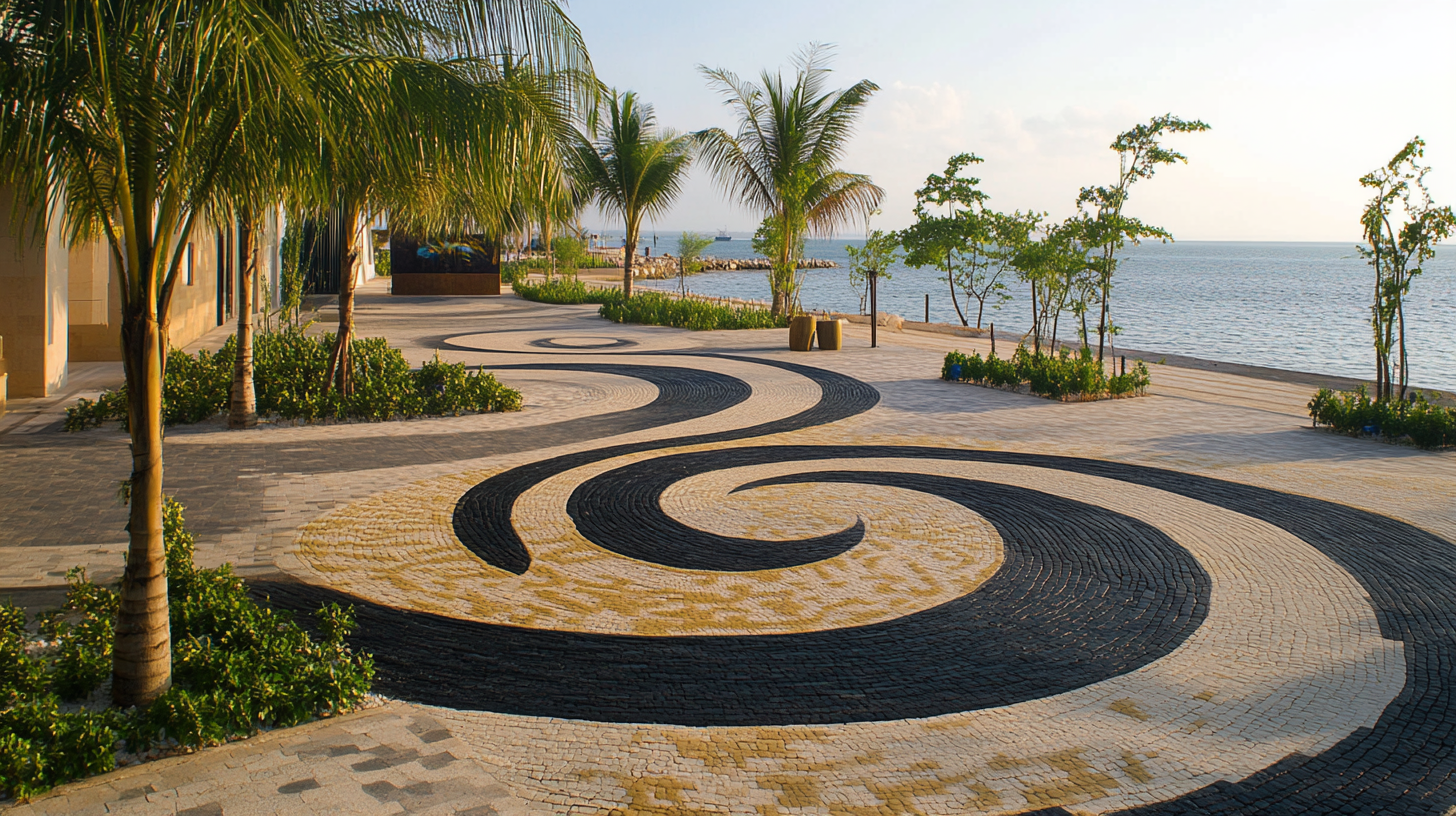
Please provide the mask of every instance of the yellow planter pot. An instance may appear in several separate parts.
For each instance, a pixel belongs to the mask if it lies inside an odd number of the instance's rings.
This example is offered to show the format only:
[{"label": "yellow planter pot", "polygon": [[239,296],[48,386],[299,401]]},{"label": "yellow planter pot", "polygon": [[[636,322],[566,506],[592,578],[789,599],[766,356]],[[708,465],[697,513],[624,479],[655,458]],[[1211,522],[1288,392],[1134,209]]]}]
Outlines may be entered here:
[{"label": "yellow planter pot", "polygon": [[791,318],[789,332],[789,348],[794,351],[811,351],[815,332],[815,320],[813,316],[804,315]]},{"label": "yellow planter pot", "polygon": [[842,346],[842,323],[838,320],[817,321],[816,331],[819,349],[823,351],[839,351]]}]

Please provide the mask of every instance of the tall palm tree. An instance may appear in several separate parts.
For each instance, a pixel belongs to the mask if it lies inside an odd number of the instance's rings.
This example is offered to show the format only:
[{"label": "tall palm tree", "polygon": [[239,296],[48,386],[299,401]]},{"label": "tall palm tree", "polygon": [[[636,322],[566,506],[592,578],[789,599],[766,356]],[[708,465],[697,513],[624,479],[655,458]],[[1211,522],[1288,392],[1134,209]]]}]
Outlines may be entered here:
[{"label": "tall palm tree", "polygon": [[643,217],[664,214],[680,192],[693,156],[693,137],[657,127],[653,106],[639,102],[634,92],[613,93],[606,100],[606,118],[593,123],[589,134],[578,134],[575,168],[578,181],[606,213],[623,218],[626,236],[623,271],[623,292],[625,297],[632,297],[634,255]]},{"label": "tall palm tree", "polygon": [[[330,137],[321,143],[311,205],[316,212],[333,206],[345,230],[340,283],[339,326],[329,364],[329,381],[345,394],[352,392],[350,346],[354,333],[353,311],[358,262],[368,228],[365,214],[388,210],[392,225],[417,234],[458,231],[505,222],[519,190],[527,186],[544,194],[562,182],[572,102],[590,99],[596,85],[579,32],[553,0],[439,0],[404,4],[394,25],[379,26],[377,11],[364,16],[365,26],[347,28],[350,51],[320,53],[309,61],[310,79],[323,107]],[[531,53],[530,61],[512,55]],[[548,36],[561,40],[531,40]]]},{"label": "tall palm tree", "polygon": [[724,69],[699,68],[738,116],[739,126],[736,135],[715,127],[695,133],[708,168],[725,192],[764,216],[764,233],[775,249],[770,277],[775,315],[786,315],[793,306],[804,239],[807,235],[827,236],[853,222],[866,219],[879,205],[885,193],[866,176],[837,168],[859,116],[878,86],[865,79],[845,90],[827,90],[829,49],[812,44],[792,60],[797,72],[790,85],[781,74],[762,73],[757,86]]},{"label": "tall palm tree", "polygon": [[[289,107],[302,105],[320,112],[322,150],[333,150],[345,128],[362,124],[384,134],[379,119],[344,116],[390,90],[424,105],[397,123],[396,144],[417,127],[427,138],[414,144],[419,154],[457,132],[437,122],[435,103],[456,100],[440,92],[457,79],[423,65],[386,71],[371,55],[369,36],[339,46],[323,42],[342,29],[331,16],[341,4],[290,0],[5,0],[0,15],[0,179],[14,187],[17,204],[38,231],[58,217],[71,243],[104,239],[120,278],[123,358],[127,385],[132,457],[127,555],[115,638],[113,698],[118,705],[147,704],[170,686],[171,657],[162,519],[163,464],[161,402],[170,304],[188,242],[198,223],[219,223],[236,213],[239,149],[249,121],[284,121]],[[470,69],[469,57],[516,48],[550,67],[589,68],[579,34],[553,0],[399,0],[380,4],[370,36],[415,36],[437,63]],[[501,140],[449,146],[464,168],[497,167],[518,157],[497,155],[510,146],[508,124],[494,127]],[[512,109],[502,105],[474,105],[450,118]],[[408,151],[376,153],[384,165],[373,168],[394,180],[389,161]],[[355,156],[348,165],[361,177],[366,160]]]}]

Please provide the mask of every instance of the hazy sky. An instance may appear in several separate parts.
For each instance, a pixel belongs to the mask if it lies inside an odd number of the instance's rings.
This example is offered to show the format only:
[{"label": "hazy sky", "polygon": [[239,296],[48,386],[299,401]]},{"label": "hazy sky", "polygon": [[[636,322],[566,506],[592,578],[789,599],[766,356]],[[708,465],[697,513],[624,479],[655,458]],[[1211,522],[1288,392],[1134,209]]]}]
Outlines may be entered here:
[{"label": "hazy sky", "polygon": [[[877,228],[899,228],[910,221],[914,191],[955,152],[974,152],[986,160],[977,172],[996,209],[1036,209],[1060,218],[1071,214],[1079,187],[1115,181],[1117,156],[1107,147],[1119,132],[1161,113],[1205,120],[1213,130],[1170,140],[1190,161],[1163,169],[1133,190],[1129,212],[1189,240],[1356,241],[1364,194],[1357,178],[1388,160],[1413,135],[1426,138],[1431,187],[1439,203],[1456,203],[1456,3],[1450,0],[1365,2],[1042,2],[742,0],[724,3],[574,1],[568,11],[584,33],[600,79],[654,103],[662,124],[683,130],[736,124],[696,68],[701,63],[747,76],[787,66],[792,53],[810,41],[836,44],[835,88],[867,78],[879,85],[843,163],[844,169],[868,174],[887,191]],[[671,213],[654,225],[660,235],[687,229],[752,231],[760,217],[726,201],[703,173],[697,171]],[[622,228],[592,215],[589,225]]]}]

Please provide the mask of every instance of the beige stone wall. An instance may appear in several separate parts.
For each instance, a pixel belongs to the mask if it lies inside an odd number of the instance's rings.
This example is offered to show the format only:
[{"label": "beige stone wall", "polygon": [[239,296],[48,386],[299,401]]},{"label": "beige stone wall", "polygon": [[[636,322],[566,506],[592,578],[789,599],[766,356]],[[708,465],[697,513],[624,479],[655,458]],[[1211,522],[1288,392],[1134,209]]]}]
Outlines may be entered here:
[{"label": "beige stone wall", "polygon": [[0,336],[6,338],[6,357],[9,394],[15,397],[43,397],[59,391],[65,384],[69,336],[68,258],[59,224],[53,225],[44,236],[34,236],[24,226],[17,231],[11,210],[11,195],[8,189],[0,193]]},{"label": "beige stone wall", "polygon": [[104,241],[97,240],[69,250],[69,295],[70,299],[69,358],[72,362],[89,361],[119,361],[121,357],[119,330],[121,315],[121,302],[118,282],[110,252]]}]

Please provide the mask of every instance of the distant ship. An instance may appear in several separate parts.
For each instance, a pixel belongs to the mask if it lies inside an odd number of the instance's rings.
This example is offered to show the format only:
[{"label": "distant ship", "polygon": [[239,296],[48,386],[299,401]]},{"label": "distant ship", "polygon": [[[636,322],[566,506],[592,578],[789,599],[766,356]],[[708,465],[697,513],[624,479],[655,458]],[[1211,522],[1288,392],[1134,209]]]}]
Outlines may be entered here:
[{"label": "distant ship", "polygon": [[725,228],[724,230],[720,230],[718,235],[716,236],[715,241],[723,242],[732,240],[732,237],[728,233],[728,232]]}]

